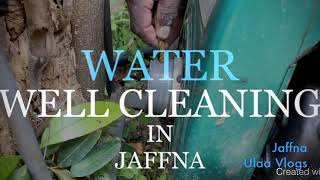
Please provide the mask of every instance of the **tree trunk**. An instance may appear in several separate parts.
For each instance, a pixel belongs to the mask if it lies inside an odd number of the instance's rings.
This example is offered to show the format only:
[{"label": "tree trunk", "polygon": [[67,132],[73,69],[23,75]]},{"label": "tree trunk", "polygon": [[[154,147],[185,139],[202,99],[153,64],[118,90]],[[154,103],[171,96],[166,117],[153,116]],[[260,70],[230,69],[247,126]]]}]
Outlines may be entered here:
[{"label": "tree trunk", "polygon": [[96,81],[92,81],[89,74],[88,67],[81,50],[94,50],[94,53],[92,57],[96,64],[100,57],[101,50],[104,50],[103,36],[104,26],[104,0],[77,0],[77,3],[74,4],[74,9],[71,23],[73,31],[73,43],[75,47],[76,60],[77,64],[77,74],[78,80],[82,87],[83,94],[86,99],[89,100],[88,93],[86,93],[86,89],[98,89],[99,91],[96,98],[99,100],[103,100],[106,98],[104,94],[105,88],[106,76],[101,69],[97,77]]},{"label": "tree trunk", "polygon": [[[6,17],[6,29],[8,33],[8,41],[7,46],[9,57],[9,62],[25,101],[29,95],[25,93],[27,89],[58,89],[61,93],[56,99],[56,108],[47,107],[48,111],[47,114],[55,113],[57,109],[66,107],[66,98],[62,91],[68,89],[76,90],[73,97],[73,105],[84,102],[87,94],[83,93],[87,89],[97,89],[101,90],[100,98],[103,98],[104,80],[103,73],[100,74],[96,82],[91,82],[87,69],[87,65],[80,51],[83,49],[94,49],[100,52],[103,48],[103,0],[79,0],[75,1],[71,0],[9,0],[9,13]],[[28,116],[37,134],[39,136],[47,125],[47,119],[38,118],[37,115],[41,113],[40,102],[41,102],[40,95],[33,98],[29,111]],[[0,149],[0,154],[10,154],[14,153],[14,146],[9,135],[8,127],[5,122],[6,114],[0,113],[0,140],[1,144]],[[49,94],[48,101],[56,95]]]},{"label": "tree trunk", "polygon": [[[5,117],[5,112],[0,111],[0,154],[15,154],[15,147],[14,142],[11,135],[8,125],[7,120],[8,119],[6,115]],[[5,26],[5,21],[3,17],[1,17],[0,20],[0,34],[3,36],[0,36],[0,49],[3,49],[7,56],[7,38],[8,38]]]}]

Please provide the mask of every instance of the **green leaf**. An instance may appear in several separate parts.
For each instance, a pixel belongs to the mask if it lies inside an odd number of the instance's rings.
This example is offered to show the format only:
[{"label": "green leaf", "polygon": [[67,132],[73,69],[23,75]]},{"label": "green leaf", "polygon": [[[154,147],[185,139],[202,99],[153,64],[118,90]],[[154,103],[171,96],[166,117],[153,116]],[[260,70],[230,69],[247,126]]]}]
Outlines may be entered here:
[{"label": "green leaf", "polygon": [[13,172],[10,177],[9,180],[32,180],[32,178],[28,171],[27,166],[25,165],[21,167]]},{"label": "green leaf", "polygon": [[[64,117],[55,118],[51,119],[49,126],[44,132],[42,136],[41,143],[41,148],[42,148],[48,145],[56,144],[70,140],[79,137],[83,136],[95,131],[108,125],[116,120],[122,116],[119,105],[115,103],[111,102],[97,101],[95,104],[95,110],[97,115],[103,115],[109,107],[109,117],[77,117],[72,118]],[[84,108],[87,115],[90,114],[90,102],[85,104],[79,105],[72,108],[73,114],[80,114]]]},{"label": "green leaf", "polygon": [[110,162],[105,166],[97,171],[90,175],[90,179],[95,180],[107,180],[112,179],[113,175],[112,169],[113,167],[113,165],[112,161]]},{"label": "green leaf", "polygon": [[139,180],[147,180],[147,179],[144,175],[140,174],[139,175],[137,178]]},{"label": "green leaf", "polygon": [[63,169],[59,169],[51,168],[50,170],[57,176],[59,180],[73,180],[73,178],[70,172],[70,171]]},{"label": "green leaf", "polygon": [[62,144],[57,144],[49,146],[48,145],[46,152],[44,147],[43,152],[44,155],[45,153],[45,157],[49,157],[50,156],[58,151],[61,145]]},{"label": "green leaf", "polygon": [[60,166],[63,167],[67,167],[73,165],[77,163],[87,155],[97,142],[101,135],[102,130],[99,130],[95,132],[86,136],[81,137],[70,141],[64,144],[58,154],[58,161]]},{"label": "green leaf", "polygon": [[158,180],[166,180],[167,179],[166,176],[166,172],[164,171],[161,175],[159,178],[158,176]]},{"label": "green leaf", "polygon": [[140,170],[136,167],[134,166],[131,170],[135,176],[138,176],[140,174]]},{"label": "green leaf", "polygon": [[90,175],[96,171],[100,169],[110,162],[118,153],[119,152],[121,147],[121,143],[118,141],[112,141],[108,143],[107,143],[97,146],[83,159],[78,163],[71,167],[71,172],[74,177],[82,177]]},{"label": "green leaf", "polygon": [[124,177],[128,179],[132,179],[135,175],[133,171],[131,169],[123,168],[125,169],[120,169],[118,176]]},{"label": "green leaf", "polygon": [[152,120],[151,118],[146,117],[146,115],[142,113],[140,117],[139,115],[139,117],[141,124],[146,125],[150,124]]},{"label": "green leaf", "polygon": [[20,156],[12,155],[3,155],[5,156],[0,156],[0,179],[3,180],[7,179],[16,167],[19,162],[21,158]]}]

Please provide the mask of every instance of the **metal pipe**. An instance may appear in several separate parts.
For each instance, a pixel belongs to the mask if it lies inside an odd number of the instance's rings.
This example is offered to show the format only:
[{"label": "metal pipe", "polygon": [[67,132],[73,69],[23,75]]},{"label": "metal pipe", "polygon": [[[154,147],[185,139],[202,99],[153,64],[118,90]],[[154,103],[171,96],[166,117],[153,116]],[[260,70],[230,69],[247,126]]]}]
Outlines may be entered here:
[{"label": "metal pipe", "polygon": [[[113,51],[112,38],[111,19],[111,13],[110,4],[110,0],[105,0],[104,3],[104,48],[106,52],[107,56],[111,63],[112,68],[114,64],[113,61]],[[109,80],[109,78],[107,78],[107,87],[106,85],[107,92],[109,95],[110,96],[114,89],[112,81]]]},{"label": "metal pipe", "polygon": [[[45,180],[52,179],[45,163],[34,132],[30,122],[27,118],[23,116],[22,112],[19,106],[15,105],[13,109],[11,117],[8,118],[8,124],[12,132],[19,152],[27,166],[34,180]],[[0,89],[10,90],[8,94],[7,94],[9,102],[13,102],[16,93],[18,89],[17,86],[16,81],[10,69],[7,58],[2,50],[0,50],[0,70],[1,74],[0,81]],[[0,107],[4,110],[3,100]]]}]

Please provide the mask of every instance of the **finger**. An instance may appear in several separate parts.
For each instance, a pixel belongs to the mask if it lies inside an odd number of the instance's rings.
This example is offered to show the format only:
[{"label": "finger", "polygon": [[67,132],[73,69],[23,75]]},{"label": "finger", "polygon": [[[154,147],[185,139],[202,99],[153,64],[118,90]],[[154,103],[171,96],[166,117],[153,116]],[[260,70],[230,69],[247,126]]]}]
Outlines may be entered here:
[{"label": "finger", "polygon": [[155,29],[153,25],[152,24],[152,16],[153,0],[127,0],[129,10],[130,14],[130,22],[132,31],[145,41],[147,43],[152,46],[157,47],[158,43],[158,42]]},{"label": "finger", "polygon": [[171,30],[178,15],[179,7],[181,0],[159,0],[158,3],[157,11],[155,20],[156,32],[158,38],[162,40],[166,40],[169,37]]},{"label": "finger", "polygon": [[154,47],[158,47],[159,43],[157,38],[155,29],[153,25],[150,25],[144,29],[142,34],[141,37],[146,43]]}]

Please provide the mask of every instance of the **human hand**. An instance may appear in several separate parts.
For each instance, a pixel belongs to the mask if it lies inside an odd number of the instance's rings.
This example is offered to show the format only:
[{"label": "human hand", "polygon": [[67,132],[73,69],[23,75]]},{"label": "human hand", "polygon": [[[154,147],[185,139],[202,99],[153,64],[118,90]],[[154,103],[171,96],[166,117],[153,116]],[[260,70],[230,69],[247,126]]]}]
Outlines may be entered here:
[{"label": "human hand", "polygon": [[132,31],[135,33],[147,43],[154,47],[159,47],[159,42],[161,41],[165,42],[165,49],[169,46],[175,41],[179,34],[182,24],[185,7],[186,0],[158,0],[155,16],[153,13],[155,3],[154,0],[127,0],[128,7],[130,15],[131,27]]}]

